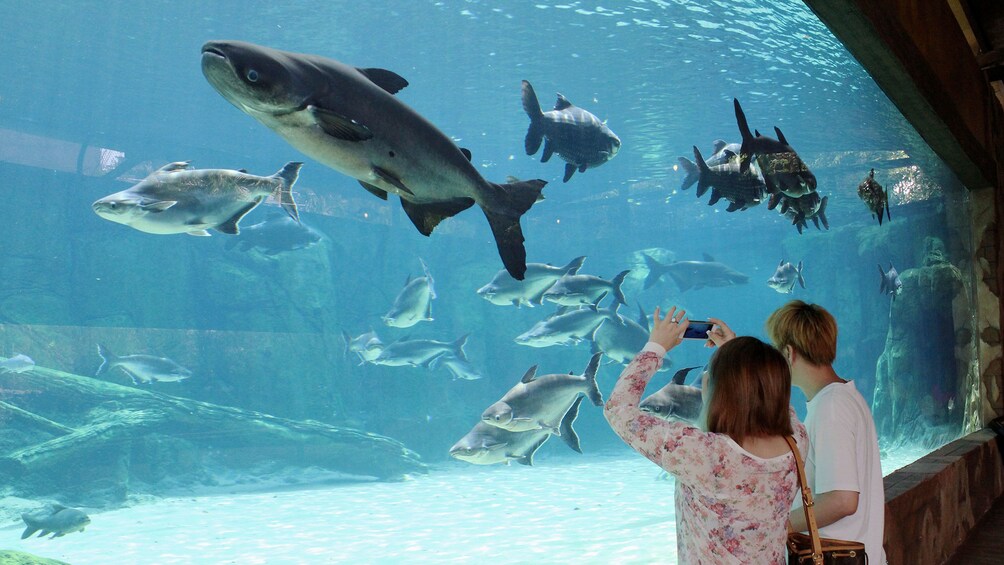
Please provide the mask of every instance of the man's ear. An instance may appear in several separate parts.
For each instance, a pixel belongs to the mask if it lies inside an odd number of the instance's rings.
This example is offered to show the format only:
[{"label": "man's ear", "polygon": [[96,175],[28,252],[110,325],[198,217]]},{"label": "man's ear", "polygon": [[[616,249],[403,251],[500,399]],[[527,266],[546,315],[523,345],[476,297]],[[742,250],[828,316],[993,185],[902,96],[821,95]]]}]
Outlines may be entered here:
[{"label": "man's ear", "polygon": [[788,360],[789,365],[793,364],[796,358],[797,354],[793,346],[789,344],[785,346],[785,355],[787,362]]}]

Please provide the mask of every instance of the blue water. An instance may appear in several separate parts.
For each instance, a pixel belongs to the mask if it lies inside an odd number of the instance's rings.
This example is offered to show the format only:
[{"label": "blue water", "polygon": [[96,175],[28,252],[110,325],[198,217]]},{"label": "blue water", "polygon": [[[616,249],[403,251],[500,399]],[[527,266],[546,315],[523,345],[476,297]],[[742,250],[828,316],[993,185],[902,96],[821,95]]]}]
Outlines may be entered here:
[{"label": "blue water", "polygon": [[[833,312],[841,326],[838,370],[872,400],[877,364],[889,327],[890,297],[880,295],[875,264],[893,261],[900,272],[922,265],[924,238],[939,237],[968,281],[969,232],[957,223],[968,214],[968,195],[853,58],[801,2],[789,0],[578,2],[396,1],[44,2],[1,5],[0,168],[4,247],[0,255],[0,354],[26,353],[41,366],[90,377],[100,364],[94,345],[101,341],[121,354],[142,353],[168,357],[194,371],[188,381],[146,385],[157,392],[290,418],[357,428],[398,440],[428,463],[454,468],[447,450],[533,364],[545,373],[583,372],[590,346],[527,348],[512,340],[555,309],[493,306],[474,293],[502,268],[485,217],[474,208],[442,223],[428,239],[419,234],[394,200],[379,201],[349,178],[306,157],[222,98],[206,81],[200,69],[200,46],[210,39],[237,39],[394,71],[411,83],[397,96],[470,151],[482,176],[499,183],[510,176],[548,180],[544,197],[523,219],[528,261],[564,264],[580,254],[588,257],[582,272],[607,278],[629,268],[627,315],[676,304],[696,318],[723,317],[739,332],[762,336],[765,316],[792,297],[820,303]],[[165,163],[190,159],[194,167],[240,169],[267,176],[289,161],[305,161],[295,192],[303,221],[325,235],[325,244],[272,257],[226,249],[226,237],[153,236],[102,220],[90,210],[91,201],[128,187]],[[740,99],[752,126],[767,134],[777,125],[818,176],[820,193],[829,197],[827,232],[811,226],[800,236],[789,221],[764,205],[735,214],[681,189],[676,157],[691,157],[694,144],[709,156],[714,138],[739,141],[731,99]],[[530,80],[546,110],[558,92],[605,121],[624,143],[614,160],[562,183],[563,163],[556,157],[546,164],[522,150],[528,121],[520,106],[520,80]],[[447,371],[362,365],[343,353],[342,331],[354,336],[374,329],[385,343],[402,338],[455,339],[469,333],[466,355],[485,378],[453,381]],[[647,249],[669,260],[700,260],[705,253],[751,277],[746,285],[681,292],[668,278],[644,291],[637,252]],[[420,257],[435,278],[434,320],[402,331],[380,322],[407,278],[421,274]],[[592,406],[583,406],[576,427],[587,452],[631,456]],[[878,227],[856,195],[856,186],[872,168],[892,194],[892,223]],[[780,295],[765,284],[780,260],[803,262],[807,288]],[[703,365],[709,352],[693,342],[672,353],[675,366]],[[60,399],[46,417],[87,418],[71,400]],[[73,504],[113,508],[117,502],[83,491],[73,493]],[[600,368],[600,389],[607,395],[621,368],[611,363]],[[934,343],[952,344],[954,329],[919,328]],[[61,492],[15,492],[21,499],[58,500]],[[14,450],[44,438],[19,437],[3,447]],[[930,412],[948,414],[946,392]],[[106,381],[132,386],[127,376],[113,372]],[[247,226],[266,217],[260,208],[243,220]],[[18,404],[8,382],[0,400]],[[568,451],[553,440],[542,451]],[[804,400],[796,390],[792,403],[803,412]],[[279,455],[274,468],[297,464]],[[931,352],[916,351],[918,365]]]}]

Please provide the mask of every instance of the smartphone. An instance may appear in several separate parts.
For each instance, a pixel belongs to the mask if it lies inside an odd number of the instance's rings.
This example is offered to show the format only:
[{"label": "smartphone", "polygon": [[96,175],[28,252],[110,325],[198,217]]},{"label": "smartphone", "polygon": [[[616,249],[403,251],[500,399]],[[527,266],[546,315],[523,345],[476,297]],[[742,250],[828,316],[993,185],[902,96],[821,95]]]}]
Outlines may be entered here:
[{"label": "smartphone", "polygon": [[714,324],[712,322],[695,320],[690,320],[687,328],[683,336],[683,339],[708,339],[708,333],[712,328]]}]

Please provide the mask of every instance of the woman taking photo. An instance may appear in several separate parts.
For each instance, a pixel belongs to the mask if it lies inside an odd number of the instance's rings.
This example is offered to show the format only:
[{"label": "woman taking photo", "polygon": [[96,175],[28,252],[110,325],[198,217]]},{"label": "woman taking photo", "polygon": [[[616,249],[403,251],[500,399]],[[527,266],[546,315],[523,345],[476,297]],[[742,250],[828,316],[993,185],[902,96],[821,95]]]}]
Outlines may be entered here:
[{"label": "woman taking photo", "polygon": [[688,423],[665,421],[639,410],[639,402],[649,381],[661,365],[664,355],[680,343],[689,322],[674,306],[662,320],[657,307],[649,342],[621,374],[605,407],[605,415],[613,430],[631,447],[676,477],[675,499],[679,563],[719,564],[786,563],[787,521],[792,502],[799,490],[795,461],[784,437],[793,435],[801,452],[807,447],[806,431],[789,405],[791,378],[787,362],[777,350],[753,337],[731,338],[718,331],[709,332],[709,342],[720,346],[711,359],[707,375],[703,381],[703,406],[700,429]]}]

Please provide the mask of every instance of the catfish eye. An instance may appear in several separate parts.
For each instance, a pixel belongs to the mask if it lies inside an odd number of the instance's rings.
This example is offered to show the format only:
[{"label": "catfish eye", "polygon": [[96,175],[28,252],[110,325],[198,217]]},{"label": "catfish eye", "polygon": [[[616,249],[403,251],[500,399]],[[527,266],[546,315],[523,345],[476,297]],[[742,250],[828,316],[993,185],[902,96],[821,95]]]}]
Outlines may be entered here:
[{"label": "catfish eye", "polygon": [[117,203],[113,202],[110,203],[110,208],[113,210],[117,209]]},{"label": "catfish eye", "polygon": [[259,75],[257,71],[253,69],[249,69],[246,74],[246,77],[248,81],[253,83],[258,81]]}]

